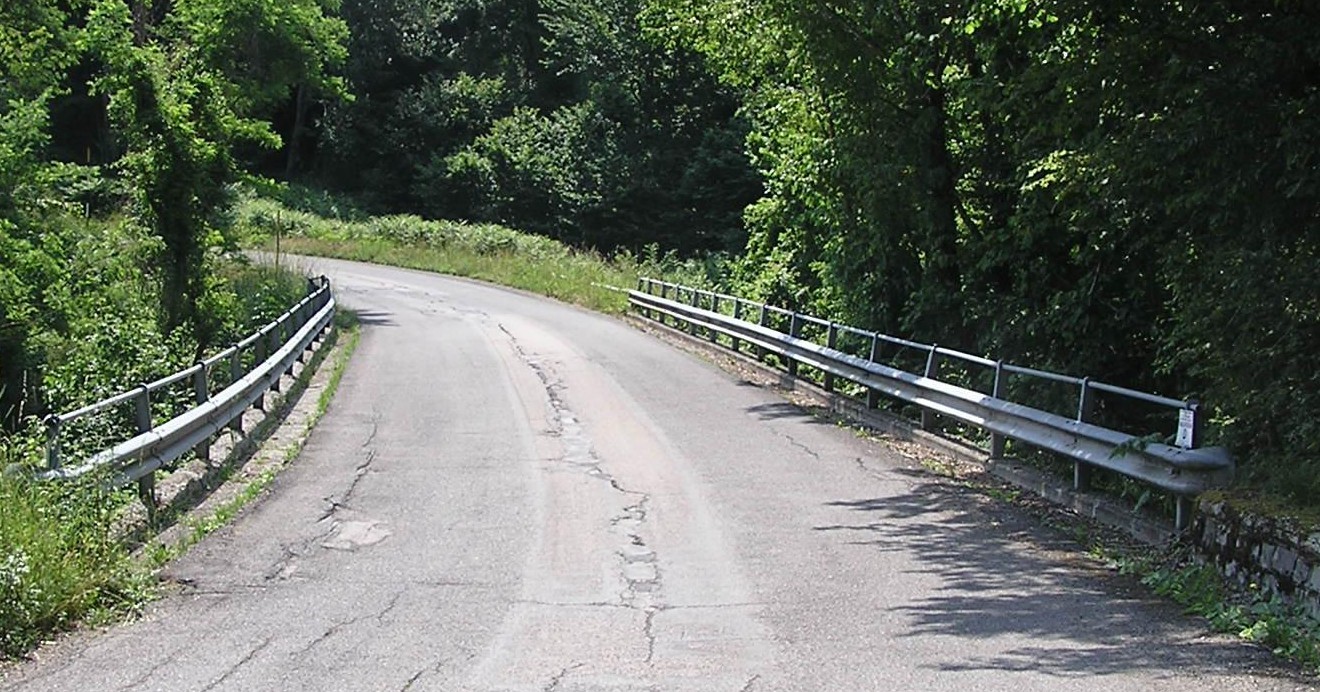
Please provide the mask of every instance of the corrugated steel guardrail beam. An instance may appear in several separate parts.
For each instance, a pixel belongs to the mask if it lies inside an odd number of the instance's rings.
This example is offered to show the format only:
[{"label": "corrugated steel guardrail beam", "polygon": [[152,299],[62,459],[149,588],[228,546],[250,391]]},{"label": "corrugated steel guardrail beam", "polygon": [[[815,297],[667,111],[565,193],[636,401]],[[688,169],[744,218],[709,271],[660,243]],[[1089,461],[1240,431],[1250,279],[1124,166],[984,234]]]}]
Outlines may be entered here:
[{"label": "corrugated steel guardrail beam", "polygon": [[[1190,520],[1187,497],[1230,483],[1236,466],[1224,448],[1195,448],[1196,439],[1186,448],[1157,443],[1088,422],[1093,389],[1136,395],[1138,399],[1195,411],[1198,405],[1093,382],[1085,378],[1069,378],[1081,387],[1076,419],[1069,418],[1001,399],[1002,374],[1010,368],[1000,361],[971,357],[995,367],[994,388],[989,395],[937,380],[940,355],[964,355],[931,345],[920,345],[929,352],[923,374],[910,373],[876,362],[882,335],[873,334],[869,357],[864,359],[798,337],[798,329],[805,320],[793,311],[787,335],[765,325],[769,306],[759,305],[759,325],[650,294],[657,282],[647,280],[641,284],[648,291],[629,291],[630,302],[651,319],[662,322],[668,316],[694,334],[697,326],[729,336],[735,344],[750,344],[760,361],[769,353],[784,358],[789,375],[796,374],[798,363],[820,370],[831,384],[839,377],[868,388],[868,406],[874,407],[880,394],[917,405],[923,410],[923,428],[931,423],[929,415],[939,414],[991,432],[991,454],[1002,454],[1006,437],[1074,459],[1076,481],[1081,485],[1090,466],[1106,468],[1175,494],[1179,498],[1175,522],[1181,530]],[[1054,380],[1067,377],[1047,372]],[[837,329],[829,330],[831,343]],[[1014,366],[1017,373],[1030,370]]]}]

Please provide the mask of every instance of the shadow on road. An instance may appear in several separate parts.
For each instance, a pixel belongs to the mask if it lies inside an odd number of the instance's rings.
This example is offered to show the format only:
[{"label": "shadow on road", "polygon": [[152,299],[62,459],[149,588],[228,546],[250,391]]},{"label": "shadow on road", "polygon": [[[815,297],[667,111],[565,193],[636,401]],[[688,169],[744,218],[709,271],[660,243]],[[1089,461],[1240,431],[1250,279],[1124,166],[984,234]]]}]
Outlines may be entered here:
[{"label": "shadow on road", "polygon": [[1138,582],[1109,571],[1081,555],[1078,544],[1039,524],[1020,510],[915,471],[898,470],[920,481],[908,492],[897,496],[831,502],[826,505],[850,510],[860,521],[813,527],[817,531],[834,534],[852,545],[887,553],[912,552],[918,572],[939,576],[943,587],[920,596],[899,607],[910,625],[904,636],[943,636],[981,640],[1008,636],[1033,642],[987,657],[969,657],[946,660],[936,667],[944,671],[1031,670],[1062,677],[1116,674],[1140,669],[1202,674],[1263,673],[1313,684],[1315,680],[1260,648],[1223,637],[1209,635],[1204,624],[1182,615],[1175,606],[1151,596]]},{"label": "shadow on road", "polygon": [[798,405],[786,402],[778,402],[757,405],[745,408],[745,411],[760,420],[794,419],[807,423],[822,423],[819,419]]},{"label": "shadow on road", "polygon": [[368,326],[397,326],[397,324],[393,319],[393,313],[370,310],[355,310],[356,319],[360,324]]}]

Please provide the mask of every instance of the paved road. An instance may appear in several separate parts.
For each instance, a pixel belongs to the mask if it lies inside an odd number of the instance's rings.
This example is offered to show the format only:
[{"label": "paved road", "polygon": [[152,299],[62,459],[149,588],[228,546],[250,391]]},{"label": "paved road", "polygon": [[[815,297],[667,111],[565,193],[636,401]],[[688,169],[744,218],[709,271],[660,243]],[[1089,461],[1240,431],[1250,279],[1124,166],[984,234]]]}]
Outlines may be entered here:
[{"label": "paved road", "polygon": [[341,262],[307,261],[333,278],[343,303],[360,311],[366,330],[335,401],[299,459],[278,479],[270,496],[168,569],[183,591],[156,604],[141,622],[77,637],[13,674],[0,687],[25,690],[556,690],[562,692],[668,690],[735,692],[742,690],[1266,690],[1311,688],[1309,680],[1276,670],[1262,651],[1214,636],[1064,551],[1014,511],[970,497],[914,469],[892,451],[801,414],[772,393],[743,383],[614,320],[509,291],[417,273]]}]

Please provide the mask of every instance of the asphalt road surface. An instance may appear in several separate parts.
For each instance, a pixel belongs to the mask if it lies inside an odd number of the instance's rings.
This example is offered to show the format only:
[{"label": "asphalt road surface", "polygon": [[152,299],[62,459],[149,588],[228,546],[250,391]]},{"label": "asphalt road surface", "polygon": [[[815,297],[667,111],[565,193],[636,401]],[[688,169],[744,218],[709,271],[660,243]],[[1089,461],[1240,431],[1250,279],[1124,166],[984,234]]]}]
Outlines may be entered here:
[{"label": "asphalt road surface", "polygon": [[886,447],[805,415],[765,389],[754,387],[619,321],[516,292],[421,273],[327,260],[305,260],[308,268],[331,276],[342,304],[360,312],[363,338],[328,414],[268,496],[167,569],[182,588],[133,624],[75,636],[12,673],[0,687],[18,690],[446,690],[588,691],[941,690],[1309,690],[1313,683],[1253,647],[1207,633],[1203,626],[1073,554],[1028,518],[928,475]]}]

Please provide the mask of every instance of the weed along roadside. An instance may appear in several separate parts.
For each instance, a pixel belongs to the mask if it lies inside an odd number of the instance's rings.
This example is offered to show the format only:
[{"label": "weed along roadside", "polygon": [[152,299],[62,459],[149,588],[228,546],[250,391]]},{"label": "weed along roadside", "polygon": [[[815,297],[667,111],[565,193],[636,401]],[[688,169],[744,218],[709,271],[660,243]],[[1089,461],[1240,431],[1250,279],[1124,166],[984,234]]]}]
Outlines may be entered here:
[{"label": "weed along roadside", "polygon": [[328,407],[360,334],[355,315],[340,310],[326,335],[303,362],[296,362],[282,378],[281,392],[268,394],[263,410],[248,408],[238,424],[211,440],[209,460],[186,458],[156,482],[156,511],[148,512],[132,490],[108,490],[103,474],[91,474],[69,481],[40,481],[28,475],[9,474],[0,479],[0,529],[7,546],[0,568],[0,642],[2,657],[17,660],[57,634],[82,626],[100,626],[133,617],[160,592],[154,571],[232,519],[267,489],[282,467],[295,458],[311,429]]}]

